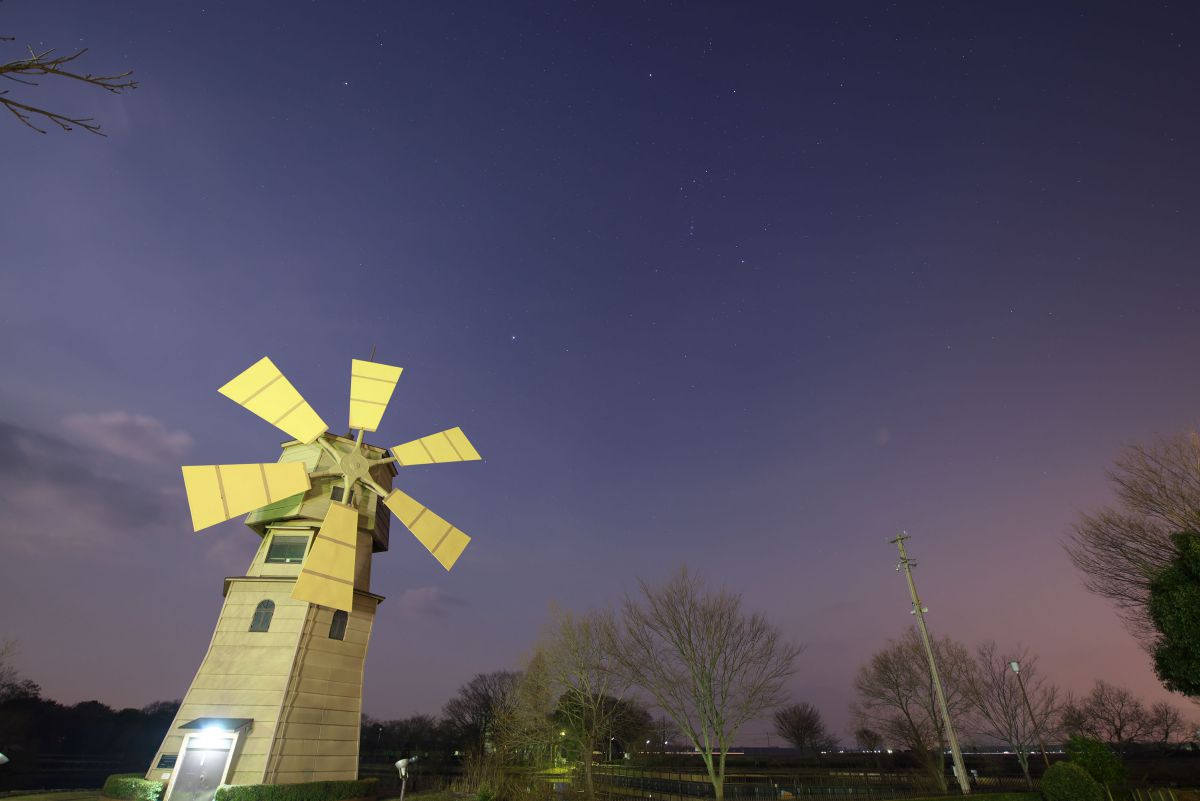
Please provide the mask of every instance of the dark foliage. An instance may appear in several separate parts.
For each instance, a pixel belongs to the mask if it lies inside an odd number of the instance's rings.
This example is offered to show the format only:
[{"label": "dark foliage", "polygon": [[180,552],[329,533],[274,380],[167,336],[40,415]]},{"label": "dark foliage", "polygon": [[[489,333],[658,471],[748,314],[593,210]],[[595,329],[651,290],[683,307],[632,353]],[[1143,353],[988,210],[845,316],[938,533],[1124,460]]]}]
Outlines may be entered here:
[{"label": "dark foliage", "polygon": [[108,777],[103,786],[101,793],[106,798],[124,801],[157,801],[161,798],[164,788],[164,782],[145,780],[139,772],[135,774],[118,774]]},{"label": "dark foliage", "polygon": [[1059,762],[1052,765],[1045,773],[1042,780],[1042,791],[1046,801],[1102,801],[1102,788],[1080,765],[1069,762]]},{"label": "dark foliage", "polygon": [[1200,697],[1200,534],[1193,531],[1175,533],[1171,538],[1177,555],[1170,565],[1151,581],[1148,609],[1155,633],[1151,651],[1155,671],[1167,689],[1192,697]]},{"label": "dark foliage", "polygon": [[0,698],[0,751],[13,760],[8,768],[17,772],[30,768],[49,754],[59,758],[82,757],[130,766],[148,765],[166,733],[178,708],[178,701],[157,702],[142,709],[115,710],[97,701],[87,701],[69,706],[41,697],[40,690],[34,682],[22,681],[6,686]]},{"label": "dark foliage", "polygon": [[428,715],[418,715],[407,718],[383,721],[364,716],[361,726],[360,753],[365,756],[386,757],[389,762],[402,757],[419,756],[423,759],[448,759],[454,751],[463,749],[465,743],[458,733],[443,721]]},{"label": "dark foliage", "polygon": [[1124,780],[1126,774],[1121,759],[1107,744],[1095,739],[1073,735],[1069,740],[1066,749],[1069,760],[1087,771],[1090,776],[1102,785],[1110,785]]},{"label": "dark foliage", "polygon": [[327,781],[274,785],[248,785],[226,786],[218,789],[214,801],[341,801],[375,796],[376,779],[364,779],[351,781]]}]

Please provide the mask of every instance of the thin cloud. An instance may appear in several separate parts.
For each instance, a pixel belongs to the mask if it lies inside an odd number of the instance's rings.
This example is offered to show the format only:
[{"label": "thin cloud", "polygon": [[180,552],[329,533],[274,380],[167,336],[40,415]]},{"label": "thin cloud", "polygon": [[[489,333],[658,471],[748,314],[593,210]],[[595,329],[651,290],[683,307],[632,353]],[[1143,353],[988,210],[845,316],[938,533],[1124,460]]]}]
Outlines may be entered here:
[{"label": "thin cloud", "polygon": [[100,413],[81,413],[68,416],[62,422],[62,428],[73,436],[74,440],[103,452],[147,464],[176,464],[194,444],[192,436],[184,431],[171,429],[154,417],[120,411]]},{"label": "thin cloud", "polygon": [[419,618],[444,617],[455,609],[465,606],[467,602],[447,594],[435,587],[420,587],[408,589],[400,594],[397,605],[402,615],[409,618]]},{"label": "thin cloud", "polygon": [[0,421],[0,547],[37,547],[53,541],[67,544],[109,546],[125,540],[130,534],[151,529],[180,528],[183,512],[173,494],[162,488],[96,467],[101,460],[96,453],[43,433]]}]

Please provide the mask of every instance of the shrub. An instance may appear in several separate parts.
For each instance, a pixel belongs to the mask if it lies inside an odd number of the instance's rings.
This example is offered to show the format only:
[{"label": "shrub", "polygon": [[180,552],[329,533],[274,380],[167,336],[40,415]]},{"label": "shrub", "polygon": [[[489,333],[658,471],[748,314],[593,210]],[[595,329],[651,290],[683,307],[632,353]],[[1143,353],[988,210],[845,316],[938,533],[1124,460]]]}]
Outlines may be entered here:
[{"label": "shrub", "polygon": [[112,799],[119,799],[123,801],[157,801],[162,795],[164,786],[162,782],[143,779],[143,774],[137,773],[130,774],[115,774],[108,777],[105,782],[101,792],[103,796]]},{"label": "shrub", "polygon": [[1102,785],[1108,785],[1125,780],[1125,771],[1121,760],[1108,745],[1098,740],[1074,735],[1069,741],[1066,748],[1069,761],[1085,769],[1091,777]]},{"label": "shrub", "polygon": [[1042,779],[1042,791],[1047,801],[1102,801],[1102,791],[1100,786],[1085,769],[1072,762],[1057,762],[1047,769]]},{"label": "shrub", "polygon": [[221,787],[216,794],[215,801],[336,801],[375,796],[377,779],[371,779],[336,781],[324,781],[290,784],[252,785],[234,785]]}]

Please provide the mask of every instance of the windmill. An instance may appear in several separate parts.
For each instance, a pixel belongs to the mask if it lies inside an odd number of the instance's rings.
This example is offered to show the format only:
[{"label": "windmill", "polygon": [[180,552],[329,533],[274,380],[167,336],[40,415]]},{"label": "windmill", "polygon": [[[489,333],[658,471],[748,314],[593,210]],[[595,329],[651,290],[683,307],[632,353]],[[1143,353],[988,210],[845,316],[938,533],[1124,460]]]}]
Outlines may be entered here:
[{"label": "windmill", "polygon": [[364,433],[377,431],[403,369],[358,358],[351,362],[349,427],[357,436],[330,434],[328,426],[269,358],[264,357],[220,388],[219,392],[290,436],[277,463],[183,466],[182,473],[194,530],[198,532],[240,515],[263,540],[245,576],[225,578],[225,601],[208,651],[146,778],[168,781],[166,800],[207,801],[219,785],[356,778],[363,663],[377,605],[384,599],[369,590],[371,555],[389,549],[390,515],[394,515],[448,572],[471,541],[469,536],[399,489],[390,487],[398,467],[479,460],[480,455],[459,427],[448,429],[387,449],[364,442]]}]

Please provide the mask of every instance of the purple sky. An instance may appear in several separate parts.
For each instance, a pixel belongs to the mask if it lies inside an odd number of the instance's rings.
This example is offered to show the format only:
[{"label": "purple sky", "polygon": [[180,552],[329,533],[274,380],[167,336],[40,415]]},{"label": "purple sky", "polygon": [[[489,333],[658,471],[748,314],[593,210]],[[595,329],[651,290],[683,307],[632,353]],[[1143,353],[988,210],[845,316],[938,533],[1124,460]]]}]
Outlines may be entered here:
[{"label": "purple sky", "polygon": [[[487,461],[404,470],[398,485],[476,538],[450,575],[399,527],[374,569],[374,590],[385,595],[368,657],[364,708],[377,718],[435,711],[473,673],[517,666],[555,603],[578,611],[616,602],[638,577],[662,578],[684,562],[735,590],[807,645],[792,689],[842,729],[857,665],[912,621],[890,536],[906,528],[934,633],[1030,645],[1054,681],[1080,692],[1098,677],[1165,699],[1141,650],[1104,603],[1086,594],[1060,546],[1074,518],[1110,498],[1103,471],[1123,445],[1193,426],[1200,417],[1197,18],[1185,7],[1076,5],[608,3],[121,3],[9,1],[0,5],[0,32],[32,47],[92,48],[80,65],[91,72],[134,68],[142,87],[123,98],[73,87],[5,88],[102,122],[108,136],[33,132],[0,118],[6,205],[0,261],[0,621],[0,636],[22,641],[21,667],[55,699],[133,705],[182,696],[206,647],[221,601],[221,577],[245,570],[257,539],[236,521],[192,536],[177,465],[273,461],[281,435],[216,393],[217,386],[268,354],[336,430],[344,426],[350,358],[369,354],[406,369],[375,443],[386,446],[461,424]],[[765,745],[766,726],[753,725],[742,741]]]}]

